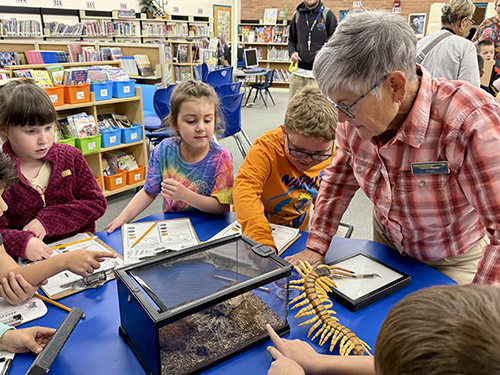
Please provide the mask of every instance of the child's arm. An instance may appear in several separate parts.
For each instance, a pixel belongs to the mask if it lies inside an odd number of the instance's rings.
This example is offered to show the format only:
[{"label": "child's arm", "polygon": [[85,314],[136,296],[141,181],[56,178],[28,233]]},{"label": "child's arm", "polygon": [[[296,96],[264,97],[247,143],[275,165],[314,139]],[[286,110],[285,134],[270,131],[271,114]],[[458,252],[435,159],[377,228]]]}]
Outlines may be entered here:
[{"label": "child's arm", "polygon": [[[281,362],[273,366],[273,375],[288,375],[287,369],[295,369],[292,362],[299,365],[308,375],[312,375],[316,374],[321,375],[331,374],[340,375],[375,375],[373,356],[345,356],[323,355],[318,354],[308,343],[300,340],[288,340],[280,338],[268,323],[266,328],[275,348],[268,346],[268,350],[274,358]],[[295,370],[294,374],[301,374]]]},{"label": "child's arm", "polygon": [[161,195],[167,199],[180,200],[197,209],[204,212],[216,214],[220,214],[227,210],[228,204],[221,204],[214,196],[205,196],[191,190],[190,190],[181,183],[171,178],[166,178],[162,181],[161,188]]},{"label": "child's arm", "polygon": [[[43,261],[12,269],[9,272],[22,275],[26,281],[33,285],[37,285],[48,278],[62,271],[67,270],[85,277],[93,273],[95,270],[101,268],[99,263],[108,257],[116,257],[115,253],[104,251],[76,250],[70,252],[53,256]],[[8,272],[1,272],[0,277],[7,277]]]},{"label": "child's arm", "polygon": [[56,329],[44,327],[29,327],[31,328],[20,329],[18,330],[10,329],[4,332],[0,339],[0,349],[15,353],[22,353],[30,351],[39,354],[56,331]]},{"label": "child's arm", "polygon": [[55,194],[55,190],[61,190],[61,194],[69,198],[65,203],[50,205],[42,209],[37,213],[36,217],[44,228],[48,237],[59,236],[63,236],[81,229],[93,223],[105,213],[107,203],[105,198],[101,191],[89,166],[82,155],[79,151],[65,148],[58,157],[66,159],[60,163],[64,163],[65,172],[71,172],[55,182],[47,187],[46,194]]},{"label": "child's arm", "polygon": [[140,213],[145,209],[153,202],[157,195],[157,194],[148,193],[145,189],[141,189],[133,198],[119,216],[106,226],[105,231],[106,229],[109,234],[115,230],[125,223],[129,223],[131,221]]}]

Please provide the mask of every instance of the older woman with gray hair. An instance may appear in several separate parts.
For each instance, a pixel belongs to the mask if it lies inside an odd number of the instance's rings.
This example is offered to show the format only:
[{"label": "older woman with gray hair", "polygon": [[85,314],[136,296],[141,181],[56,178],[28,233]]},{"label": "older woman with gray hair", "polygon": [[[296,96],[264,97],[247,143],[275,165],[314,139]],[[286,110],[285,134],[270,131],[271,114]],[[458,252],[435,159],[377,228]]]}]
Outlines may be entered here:
[{"label": "older woman with gray hair", "polygon": [[297,265],[300,258],[315,265],[322,262],[341,218],[356,191],[361,188],[374,204],[374,240],[430,265],[460,283],[500,283],[500,107],[491,95],[464,82],[433,78],[427,70],[416,63],[416,37],[410,26],[399,16],[383,11],[364,11],[350,13],[339,25],[334,35],[316,56],[313,72],[321,90],[338,110],[337,155],[327,168],[319,191],[306,250],[286,259]]}]

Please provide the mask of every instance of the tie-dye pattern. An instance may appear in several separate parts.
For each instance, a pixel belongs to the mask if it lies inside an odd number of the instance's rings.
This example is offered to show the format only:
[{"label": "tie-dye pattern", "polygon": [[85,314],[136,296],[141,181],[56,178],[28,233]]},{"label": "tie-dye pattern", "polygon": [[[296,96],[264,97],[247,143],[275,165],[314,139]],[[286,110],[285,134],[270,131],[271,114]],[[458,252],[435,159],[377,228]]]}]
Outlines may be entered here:
[{"label": "tie-dye pattern", "polygon": [[[184,161],[179,152],[179,137],[172,137],[164,140],[154,149],[149,160],[144,189],[151,194],[161,194],[161,183],[164,178],[172,178],[180,182],[185,186],[201,195],[216,197],[221,204],[232,204],[233,166],[232,157],[229,151],[223,147],[212,142],[210,144],[210,150],[204,159],[196,163],[191,164]],[[196,209],[181,201],[163,198],[163,212],[195,211]]]}]

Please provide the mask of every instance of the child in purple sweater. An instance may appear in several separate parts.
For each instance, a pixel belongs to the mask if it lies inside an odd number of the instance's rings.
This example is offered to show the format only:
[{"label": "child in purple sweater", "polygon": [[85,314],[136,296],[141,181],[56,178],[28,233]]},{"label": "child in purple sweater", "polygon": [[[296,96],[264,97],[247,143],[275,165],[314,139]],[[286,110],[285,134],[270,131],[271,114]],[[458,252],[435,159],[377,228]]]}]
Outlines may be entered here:
[{"label": "child in purple sweater", "polygon": [[95,231],[95,221],[105,213],[106,201],[97,183],[89,166],[80,151],[74,147],[64,144],[54,143],[54,123],[57,118],[57,114],[47,94],[30,80],[20,80],[8,83],[0,88],[0,134],[9,140],[3,145],[3,152],[15,161],[19,180],[12,188],[3,193],[3,198],[9,207],[8,211],[0,218],[0,234],[4,240],[9,254],[32,260],[37,260],[48,257],[52,252],[51,248],[46,244],[78,233]]}]

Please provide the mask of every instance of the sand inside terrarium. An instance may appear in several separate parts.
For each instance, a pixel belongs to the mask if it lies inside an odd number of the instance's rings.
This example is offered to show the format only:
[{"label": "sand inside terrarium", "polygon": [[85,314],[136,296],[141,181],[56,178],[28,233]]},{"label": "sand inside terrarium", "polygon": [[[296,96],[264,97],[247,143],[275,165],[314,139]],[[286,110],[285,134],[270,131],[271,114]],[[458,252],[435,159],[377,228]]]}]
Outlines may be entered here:
[{"label": "sand inside terrarium", "polygon": [[161,375],[178,375],[191,373],[266,336],[265,326],[268,322],[275,329],[285,326],[285,322],[279,315],[257,296],[252,292],[248,292],[208,308],[161,328],[159,332],[161,367]]}]

